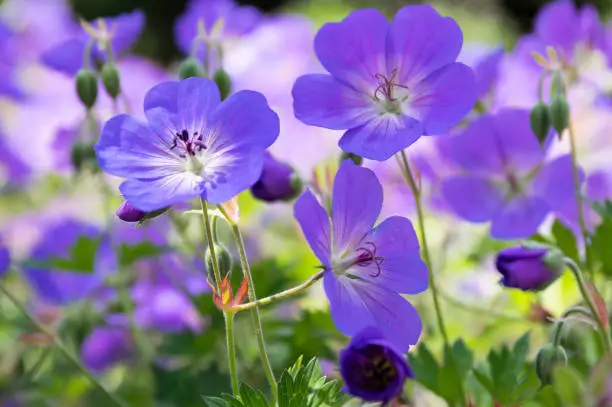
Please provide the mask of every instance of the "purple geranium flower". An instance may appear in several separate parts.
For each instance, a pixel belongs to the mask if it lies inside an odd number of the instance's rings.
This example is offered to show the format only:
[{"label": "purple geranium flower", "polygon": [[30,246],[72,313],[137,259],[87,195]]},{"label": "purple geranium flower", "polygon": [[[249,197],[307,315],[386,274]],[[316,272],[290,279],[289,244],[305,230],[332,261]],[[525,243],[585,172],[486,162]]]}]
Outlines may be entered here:
[{"label": "purple geranium flower", "polygon": [[505,53],[504,48],[501,46],[491,49],[478,45],[464,46],[458,60],[473,68],[475,74],[477,95],[478,99],[482,99],[490,94],[500,75],[501,62]]},{"label": "purple geranium flower", "polygon": [[238,92],[221,103],[219,90],[213,81],[201,78],[191,78],[178,82],[165,82],[152,88],[145,97],[144,108],[148,123],[130,115],[119,115],[109,120],[104,127],[100,139],[95,148],[101,168],[111,174],[129,179],[120,186],[121,192],[131,205],[143,211],[149,212],[193,198],[200,197],[214,204],[227,201],[256,182],[262,171],[264,152],[277,138],[279,131],[279,121],[277,115],[269,108],[265,98],[257,92],[245,91]]},{"label": "purple geranium flower", "polygon": [[491,236],[500,239],[515,239],[528,237],[535,233],[549,212],[559,210],[568,202],[575,201],[574,183],[570,156],[562,156],[546,164],[545,159],[546,148],[541,147],[530,127],[529,111],[507,108],[494,115],[485,115],[477,119],[464,131],[450,140],[449,156],[463,170],[462,174],[450,176],[442,182],[442,192],[454,212],[463,219],[472,222],[491,222]]},{"label": "purple geranium flower", "polygon": [[375,328],[367,328],[358,333],[341,353],[339,362],[341,373],[345,383],[344,391],[367,401],[379,401],[384,405],[400,394],[407,378],[414,377],[405,357],[389,341],[385,340],[382,334]]},{"label": "purple geranium flower", "polygon": [[120,54],[132,46],[139,36],[143,28],[145,17],[143,12],[138,9],[130,13],[121,14],[114,17],[101,18],[92,23],[83,23],[88,28],[76,36],[58,44],[41,54],[41,60],[44,65],[54,70],[73,76],[83,67],[85,52],[90,42],[92,43],[91,56],[92,63],[97,64],[105,62],[107,58],[107,47],[115,55]]},{"label": "purple geranium flower", "polygon": [[413,143],[422,135],[441,134],[460,122],[473,106],[476,100],[475,78],[472,70],[463,64],[455,62],[462,46],[462,32],[454,20],[441,16],[430,5],[402,7],[391,24],[378,10],[366,9],[353,12],[340,23],[329,23],[322,27],[315,38],[315,51],[320,61],[331,75],[321,74],[306,75],[298,78],[293,89],[295,116],[306,124],[337,130],[349,129],[338,143],[343,150],[374,160],[383,161]]},{"label": "purple geranium flower", "polygon": [[119,363],[128,361],[133,358],[135,349],[134,344],[129,329],[124,327],[105,326],[95,327],[85,339],[81,347],[82,360],[85,366],[95,372],[102,372]]},{"label": "purple geranium flower", "polygon": [[[261,18],[261,14],[254,6],[238,6],[233,0],[191,0],[185,12],[177,20],[175,24],[175,36],[180,49],[186,54],[203,57],[207,45],[220,45],[223,40],[244,35],[253,30]],[[201,26],[205,32],[199,32]]]},{"label": "purple geranium flower", "polygon": [[377,326],[387,340],[401,351],[405,351],[418,341],[422,326],[419,316],[413,306],[397,293],[416,294],[428,288],[427,269],[420,257],[418,241],[410,220],[400,217],[390,217],[374,228],[375,223],[382,208],[382,186],[372,171],[355,165],[348,160],[342,163],[335,179],[331,218],[309,189],[295,203],[295,215],[310,246],[324,268],[324,288],[330,303],[332,317],[338,329],[348,336],[354,335],[366,327]]},{"label": "purple geranium flower", "polygon": [[[51,304],[64,305],[82,300],[89,299],[104,292],[104,277],[117,270],[109,239],[103,238],[100,232],[96,227],[73,220],[63,220],[52,225],[45,230],[40,241],[34,249],[31,258],[34,262],[32,266],[26,268],[24,272],[38,298]],[[62,259],[69,258],[72,249],[80,237],[93,239],[101,238],[94,266],[94,272],[90,274],[75,271],[51,269],[36,264],[36,262],[45,262],[54,259]]]}]

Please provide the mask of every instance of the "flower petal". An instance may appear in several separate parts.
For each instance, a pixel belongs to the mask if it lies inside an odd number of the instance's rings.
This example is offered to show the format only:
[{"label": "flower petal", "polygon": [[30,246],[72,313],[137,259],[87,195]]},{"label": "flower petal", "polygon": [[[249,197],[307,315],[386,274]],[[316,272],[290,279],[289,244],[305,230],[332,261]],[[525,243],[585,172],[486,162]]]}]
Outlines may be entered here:
[{"label": "flower petal", "polygon": [[382,187],[376,176],[371,170],[358,166],[347,160],[342,163],[336,175],[334,183],[332,207],[332,248],[334,254],[341,254],[348,249],[354,249],[361,239],[371,230],[379,215],[382,207],[383,195]]},{"label": "flower petal", "polygon": [[416,120],[407,116],[399,116],[388,114],[384,114],[377,117],[365,124],[347,131],[339,141],[339,145],[342,150],[359,155],[366,158],[378,161],[384,161],[400,151],[411,145],[419,139],[422,134],[422,125]]},{"label": "flower petal", "polygon": [[[553,210],[561,210],[569,205],[574,205],[577,209],[578,205],[576,198],[573,169],[572,164],[571,155],[565,155],[546,164],[534,179],[532,187],[533,194],[544,199]],[[579,176],[581,184],[584,180],[584,174],[582,170],[579,170]]]},{"label": "flower petal", "polygon": [[120,54],[132,46],[139,37],[145,22],[145,14],[140,10],[136,10],[132,12],[121,14],[112,18],[108,18],[107,24],[114,33],[111,42],[112,42],[113,50],[116,54]]},{"label": "flower petal", "polygon": [[357,266],[351,269],[350,273],[390,291],[408,294],[415,294],[425,291],[428,286],[428,272],[425,263],[421,260],[419,242],[411,222],[406,218],[395,216],[387,219],[365,236],[360,244],[364,248],[373,250],[376,257],[380,256],[382,260],[378,265],[374,262],[366,267]]},{"label": "flower petal", "polygon": [[141,180],[131,179],[122,183],[119,189],[123,195],[133,206],[142,211],[149,212],[186,201],[193,198],[199,197],[202,192],[202,178],[190,172],[182,172],[155,179],[149,180]]},{"label": "flower petal", "polygon": [[353,12],[341,22],[325,24],[319,31],[315,39],[315,51],[320,62],[332,75],[341,81],[351,85],[357,89],[368,94],[372,94],[377,85],[375,77],[377,73],[385,74],[387,70],[385,65],[385,55],[386,41],[389,24],[387,20],[378,10],[370,9],[362,9]]},{"label": "flower petal", "polygon": [[331,251],[331,238],[330,234],[331,230],[330,219],[327,213],[308,188],[296,201],[294,207],[294,216],[298,222],[306,239],[317,258],[322,262],[323,266],[328,267],[332,266],[330,257]]},{"label": "flower petal", "polygon": [[368,96],[339,81],[330,75],[318,74],[300,76],[294,84],[292,92],[294,102],[293,104],[296,118],[309,125],[318,126],[338,130],[353,128],[365,123],[377,115],[375,104]]},{"label": "flower petal", "polygon": [[494,217],[491,227],[491,236],[497,239],[507,240],[527,238],[533,235],[544,220],[550,209],[544,200],[536,197],[517,197],[507,203],[499,214]]},{"label": "flower petal", "polygon": [[77,38],[73,38],[62,42],[43,52],[41,56],[41,63],[51,69],[67,74],[65,75],[74,76],[83,65],[83,56],[85,51],[87,39],[83,36]]},{"label": "flower petal", "polygon": [[103,170],[113,175],[128,178],[157,178],[166,176],[185,170],[180,158],[169,150],[169,145],[149,129],[145,124],[135,117],[126,114],[113,117],[105,125],[102,131],[100,139],[94,148],[100,165]]},{"label": "flower petal", "polygon": [[452,63],[434,72],[413,87],[411,96],[407,103],[411,112],[424,124],[424,134],[430,135],[441,134],[458,124],[473,107],[477,99],[476,88],[476,79],[472,69],[461,63]]},{"label": "flower petal", "polygon": [[360,280],[336,276],[331,272],[327,272],[324,277],[324,288],[330,303],[330,312],[337,328],[347,336],[353,336],[363,329],[373,326],[377,327],[385,338],[399,351],[403,353],[407,352],[410,346],[417,343],[422,329],[422,323],[416,310],[410,303],[398,294],[384,289],[374,284]]},{"label": "flower petal", "polygon": [[464,219],[471,222],[486,222],[490,220],[501,210],[503,203],[503,193],[495,184],[488,179],[477,175],[457,175],[444,180],[442,184],[442,194],[455,214]]},{"label": "flower petal", "polygon": [[[463,36],[460,28],[454,20],[448,17],[443,17],[432,7],[428,5],[413,5],[404,7],[398,11],[390,28],[388,39],[387,62],[388,72],[397,69],[399,74],[398,82],[408,86],[418,83],[435,71],[447,65],[456,61],[463,43]],[[362,28],[364,35],[369,34],[366,29]]]}]

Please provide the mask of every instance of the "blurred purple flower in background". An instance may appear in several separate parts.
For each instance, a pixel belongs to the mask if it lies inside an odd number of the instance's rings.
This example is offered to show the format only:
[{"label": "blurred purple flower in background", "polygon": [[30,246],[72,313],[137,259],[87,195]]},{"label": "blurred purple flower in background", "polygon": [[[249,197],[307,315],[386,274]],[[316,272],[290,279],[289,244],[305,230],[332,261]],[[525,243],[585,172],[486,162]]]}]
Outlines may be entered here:
[{"label": "blurred purple flower in background", "polygon": [[412,371],[404,356],[375,328],[366,328],[358,333],[341,353],[339,363],[341,373],[345,383],[344,391],[366,401],[380,401],[384,405],[400,394],[406,379],[413,377]]},{"label": "blurred purple flower in background", "polygon": [[443,181],[442,192],[454,213],[470,222],[491,222],[491,236],[500,239],[510,239],[527,238],[536,232],[548,213],[563,208],[567,202],[576,203],[570,156],[562,156],[550,162],[545,162],[546,149],[541,146],[531,131],[528,111],[507,109],[493,115],[485,115],[475,120],[461,133],[450,140],[449,157],[463,170],[462,174],[450,176]]},{"label": "blurred purple flower in background", "polygon": [[478,100],[485,98],[494,90],[494,86],[498,80],[500,75],[500,66],[505,53],[503,46],[493,48],[474,44],[465,44],[457,61],[464,63],[472,68],[474,72],[476,81],[476,91]]},{"label": "blurred purple flower in background", "polygon": [[297,201],[294,209],[295,215],[309,244],[325,271],[324,288],[330,303],[331,315],[338,329],[349,337],[369,326],[377,326],[387,340],[401,351],[407,351],[410,345],[416,344],[421,332],[421,321],[414,307],[398,293],[416,294],[428,289],[427,268],[421,259],[418,240],[409,220],[401,217],[390,217],[374,228],[382,206],[382,186],[372,171],[344,161],[335,177],[331,218],[309,189]]},{"label": "blurred purple flower in background", "polygon": [[81,354],[84,365],[88,368],[95,372],[103,372],[108,369],[119,363],[126,362],[134,357],[135,347],[129,329],[123,327],[109,326],[100,326],[93,329],[91,333],[86,337],[81,347]]},{"label": "blurred purple flower in background", "polygon": [[[84,29],[75,37],[62,42],[45,51],[41,56],[41,61],[45,66],[71,76],[75,75],[84,65],[85,59],[91,57],[91,62],[94,67],[104,62],[110,57],[106,54],[110,51],[114,55],[118,55],[131,47],[138,38],[144,25],[145,16],[139,9],[130,13],[123,14],[113,17],[100,18],[92,23],[84,23]],[[91,47],[90,56],[85,55],[89,45]]]},{"label": "blurred purple flower in background", "polygon": [[121,193],[135,207],[144,211],[152,211],[197,197],[201,197],[213,203],[223,203],[253,185],[262,173],[264,150],[271,145],[278,136],[279,128],[278,117],[268,106],[265,98],[259,93],[248,91],[238,92],[221,103],[218,88],[212,80],[199,78],[191,78],[178,82],[166,82],[153,87],[145,96],[144,108],[148,123],[130,115],[119,115],[108,121],[95,148],[101,168],[111,174],[129,179],[120,186]]},{"label": "blurred purple flower in background", "polygon": [[13,99],[19,100],[24,97],[24,93],[17,81],[17,48],[15,42],[17,36],[15,31],[0,20],[0,95],[6,96]]},{"label": "blurred purple flower in background", "polygon": [[3,245],[0,244],[0,278],[4,277],[8,272],[10,267],[11,262],[11,258],[9,250]]},{"label": "blurred purple flower in background", "polygon": [[520,289],[524,291],[538,291],[547,287],[559,277],[564,268],[563,262],[559,261],[559,265],[555,265],[554,261],[560,259],[553,259],[551,253],[557,255],[556,251],[552,251],[545,247],[529,247],[519,246],[505,249],[499,252],[496,261],[496,268],[502,275],[501,284],[507,287]]},{"label": "blurred purple flower in background", "polygon": [[461,29],[451,18],[441,16],[429,5],[402,7],[391,25],[379,11],[371,9],[357,10],[339,23],[328,23],[321,28],[315,40],[315,50],[320,61],[331,75],[321,74],[306,75],[298,78],[293,89],[295,116],[306,124],[338,130],[348,129],[338,144],[344,151],[382,162],[414,142],[422,135],[441,134],[460,122],[473,106],[476,100],[475,76],[469,67],[456,62],[463,40]]},{"label": "blurred purple flower in background", "polygon": [[[103,238],[101,232],[94,226],[70,219],[63,219],[46,226],[39,242],[34,249],[31,255],[31,259],[34,263],[24,269],[24,273],[38,300],[54,305],[64,305],[83,300],[93,300],[105,292],[104,278],[110,274],[116,272],[116,261],[108,238]],[[69,259],[73,246],[77,243],[79,238],[102,239],[98,248],[93,273],[55,269],[36,264],[43,263],[56,259]]]},{"label": "blurred purple flower in background", "polygon": [[[180,49],[187,55],[191,55],[203,61],[206,56],[206,47],[221,47],[223,42],[246,34],[255,28],[262,17],[261,13],[254,6],[240,6],[232,0],[190,0],[186,10],[176,21],[174,29],[177,43]],[[210,54],[208,58],[214,58]]]}]

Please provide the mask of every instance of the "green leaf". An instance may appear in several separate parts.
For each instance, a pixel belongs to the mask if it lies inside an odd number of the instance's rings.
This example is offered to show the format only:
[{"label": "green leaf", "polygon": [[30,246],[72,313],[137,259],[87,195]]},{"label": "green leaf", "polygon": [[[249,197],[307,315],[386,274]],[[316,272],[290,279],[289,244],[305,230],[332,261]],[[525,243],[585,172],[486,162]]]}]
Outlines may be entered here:
[{"label": "green leaf", "polygon": [[530,332],[527,332],[516,342],[513,348],[513,351],[514,371],[518,373],[522,370],[526,361],[530,346]]},{"label": "green leaf", "polygon": [[299,357],[295,364],[290,367],[282,374],[278,383],[279,396],[277,405],[285,407],[325,407],[334,406],[345,397],[342,393],[340,384],[335,381],[328,381],[325,377],[321,376],[321,371],[317,359],[313,358],[304,365],[302,357]]},{"label": "green leaf", "polygon": [[123,266],[129,266],[138,261],[145,258],[156,257],[168,251],[168,249],[164,247],[156,245],[150,241],[143,241],[137,244],[131,245],[124,244],[120,245],[118,252],[119,264]]},{"label": "green leaf", "polygon": [[576,238],[573,232],[558,220],[555,221],[552,227],[552,234],[555,240],[557,247],[568,257],[577,262],[579,262],[579,255],[578,251]]},{"label": "green leaf", "polygon": [[463,376],[460,375],[459,370],[451,349],[447,347],[445,350],[445,361],[438,373],[437,381],[438,385],[438,394],[444,398],[451,405],[453,405],[464,402],[465,395],[463,388]]},{"label": "green leaf", "polygon": [[458,339],[453,345],[452,350],[452,355],[459,373],[460,377],[466,377],[471,370],[473,365],[473,355],[471,350],[467,347],[465,343],[462,339]]},{"label": "green leaf", "polygon": [[578,373],[572,367],[557,367],[553,373],[553,386],[557,394],[565,406],[572,407],[583,407],[587,405],[584,389],[584,386]]},{"label": "green leaf", "polygon": [[242,383],[240,389],[240,397],[244,407],[268,407],[269,405],[263,393],[259,390],[252,387],[245,383]]},{"label": "green leaf", "polygon": [[101,238],[91,238],[84,236],[79,236],[71,247],[67,258],[59,258],[53,257],[41,261],[35,260],[30,260],[26,262],[27,266],[31,267],[51,269],[82,274],[90,274],[94,272],[94,266],[97,253],[101,242]]},{"label": "green leaf", "polygon": [[413,368],[415,380],[434,392],[438,392],[438,380],[440,368],[437,361],[429,350],[425,343],[420,343],[416,352],[409,354],[409,360],[410,364]]},{"label": "green leaf", "polygon": [[206,405],[209,407],[227,407],[231,405],[223,399],[218,397],[206,396],[202,396]]},{"label": "green leaf", "polygon": [[610,250],[610,243],[612,240],[612,217],[609,216],[604,217],[602,222],[596,229],[592,241],[593,250],[601,262],[603,267],[603,272],[608,275],[612,275],[612,250]]}]

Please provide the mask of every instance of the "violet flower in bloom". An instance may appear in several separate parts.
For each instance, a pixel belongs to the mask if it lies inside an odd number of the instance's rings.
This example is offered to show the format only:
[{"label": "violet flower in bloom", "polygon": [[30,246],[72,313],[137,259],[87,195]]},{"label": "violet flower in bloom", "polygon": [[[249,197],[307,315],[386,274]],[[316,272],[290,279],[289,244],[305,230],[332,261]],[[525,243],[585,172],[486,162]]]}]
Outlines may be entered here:
[{"label": "violet flower in bloom", "polygon": [[[190,0],[186,10],[177,20],[174,27],[175,35],[179,48],[186,54],[200,57],[204,57],[207,44],[213,44],[218,45],[225,39],[242,36],[248,33],[256,27],[261,18],[260,12],[254,6],[240,6],[232,0]],[[200,28],[204,28],[204,32],[199,32]]]},{"label": "violet flower in bloom", "polygon": [[501,63],[505,53],[504,48],[500,46],[492,49],[481,49],[484,47],[475,45],[469,46],[464,46],[458,60],[473,68],[475,74],[477,98],[481,100],[490,94],[500,75]]},{"label": "violet flower in bloom", "polygon": [[300,191],[300,181],[298,176],[291,166],[283,162],[278,161],[268,152],[265,153],[263,170],[259,179],[251,188],[252,195],[256,198],[264,201],[271,202],[289,200],[297,196]]},{"label": "violet flower in bloom", "polygon": [[94,66],[104,63],[108,59],[107,51],[109,47],[113,55],[119,55],[132,46],[138,38],[144,25],[145,17],[143,12],[139,10],[112,17],[100,18],[91,23],[83,23],[85,29],[79,35],[58,44],[41,54],[41,62],[46,66],[54,70],[73,76],[83,67],[86,49],[91,42],[91,61]]},{"label": "violet flower in bloom", "polygon": [[545,247],[528,247],[520,246],[505,249],[499,252],[496,261],[496,268],[502,275],[501,284],[507,287],[520,289],[524,291],[537,291],[542,290],[547,287],[558,278],[564,269],[563,258],[563,254],[554,249],[550,249]]},{"label": "violet flower in bloom", "polygon": [[403,6],[391,24],[378,10],[368,9],[354,11],[340,23],[328,23],[321,28],[315,39],[315,51],[320,61],[330,74],[313,74],[299,77],[293,88],[295,116],[306,124],[337,130],[348,130],[338,144],[343,150],[372,160],[383,161],[415,142],[420,136],[441,134],[460,122],[473,106],[476,100],[475,78],[471,69],[456,61],[462,46],[463,39],[461,30],[453,19],[441,16],[430,5]]},{"label": "violet flower in bloom", "polygon": [[109,326],[96,327],[85,339],[81,347],[81,353],[83,362],[86,367],[95,372],[102,372],[119,363],[129,361],[134,355],[134,346],[131,334],[128,328]]},{"label": "violet flower in bloom", "polygon": [[385,340],[378,330],[374,328],[367,328],[356,335],[341,353],[339,363],[341,373],[345,383],[344,391],[367,401],[379,401],[385,405],[401,393],[405,380],[414,376],[405,358],[389,341]]},{"label": "violet flower in bloom", "polygon": [[341,165],[334,182],[331,218],[309,189],[295,203],[294,213],[311,248],[324,267],[324,288],[330,303],[331,314],[337,328],[347,336],[351,336],[370,326],[376,326],[388,341],[403,352],[418,341],[422,326],[418,313],[399,293],[416,294],[426,290],[428,286],[427,269],[420,257],[419,243],[411,223],[407,218],[391,217],[374,227],[382,207],[383,196],[381,184],[371,170],[356,166],[347,159]]},{"label": "violet flower in bloom", "polygon": [[[65,305],[82,300],[90,299],[104,290],[104,277],[116,271],[113,252],[108,239],[102,239],[99,247],[94,266],[94,272],[90,274],[52,269],[36,265],[30,266],[23,270],[37,298],[50,304]],[[46,229],[40,241],[36,246],[31,256],[32,261],[43,262],[53,259],[68,258],[72,249],[79,237],[94,238],[102,237],[99,231],[96,227],[73,220],[62,220]]]},{"label": "violet flower in bloom", "polygon": [[218,87],[213,81],[201,78],[190,78],[179,82],[164,82],[151,89],[145,97],[144,110],[148,123],[134,116],[123,114],[110,119],[103,128],[100,140],[95,147],[100,166],[108,173],[129,179],[120,186],[121,193],[131,205],[142,211],[150,212],[194,198],[200,197],[214,204],[223,203],[254,184],[261,174],[264,158],[264,152],[279,136],[279,118],[269,107],[264,96],[256,92],[240,91],[221,103]]},{"label": "violet flower in bloom", "polygon": [[562,156],[550,162],[545,162],[546,149],[541,147],[530,127],[529,112],[524,110],[506,109],[494,115],[484,115],[474,121],[461,133],[450,140],[449,156],[464,172],[448,177],[442,182],[442,192],[452,211],[461,218],[474,223],[491,222],[491,235],[498,239],[512,239],[527,238],[536,232],[548,213],[560,210],[569,202],[576,202],[573,175],[570,156]]}]

